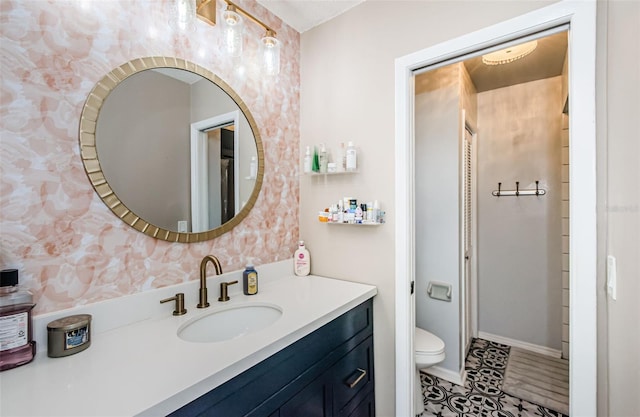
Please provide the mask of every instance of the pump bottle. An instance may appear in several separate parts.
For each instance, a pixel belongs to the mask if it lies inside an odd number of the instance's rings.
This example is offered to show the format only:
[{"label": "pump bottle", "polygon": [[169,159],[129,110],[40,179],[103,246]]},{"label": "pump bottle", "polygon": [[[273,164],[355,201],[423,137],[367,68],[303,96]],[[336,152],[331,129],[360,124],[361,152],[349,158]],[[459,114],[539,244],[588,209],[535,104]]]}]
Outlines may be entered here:
[{"label": "pump bottle", "polygon": [[297,276],[305,276],[309,275],[310,271],[310,256],[309,251],[305,248],[304,241],[300,241],[298,249],[294,252],[294,271]]}]

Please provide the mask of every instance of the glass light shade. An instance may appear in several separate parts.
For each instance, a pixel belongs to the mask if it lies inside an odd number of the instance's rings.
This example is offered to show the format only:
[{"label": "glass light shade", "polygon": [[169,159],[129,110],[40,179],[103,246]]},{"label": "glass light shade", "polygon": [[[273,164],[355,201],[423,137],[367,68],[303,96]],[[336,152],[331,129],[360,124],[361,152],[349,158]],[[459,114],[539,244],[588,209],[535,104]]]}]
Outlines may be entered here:
[{"label": "glass light shade", "polygon": [[537,41],[532,41],[517,45],[484,55],[483,54],[482,60],[484,64],[492,66],[510,63],[525,57],[535,50],[537,47]]},{"label": "glass light shade", "polygon": [[224,40],[226,49],[228,54],[233,57],[238,57],[242,55],[243,45],[243,24],[242,17],[236,12],[231,10],[227,10],[223,13],[224,29]]},{"label": "glass light shade", "polygon": [[196,31],[196,0],[176,0],[172,9],[172,15],[170,19],[170,25],[182,31]]},{"label": "glass light shade", "polygon": [[280,70],[280,42],[276,38],[272,36],[271,37],[269,33],[262,38],[263,66],[263,68],[266,74],[271,75],[275,75],[279,74]]}]

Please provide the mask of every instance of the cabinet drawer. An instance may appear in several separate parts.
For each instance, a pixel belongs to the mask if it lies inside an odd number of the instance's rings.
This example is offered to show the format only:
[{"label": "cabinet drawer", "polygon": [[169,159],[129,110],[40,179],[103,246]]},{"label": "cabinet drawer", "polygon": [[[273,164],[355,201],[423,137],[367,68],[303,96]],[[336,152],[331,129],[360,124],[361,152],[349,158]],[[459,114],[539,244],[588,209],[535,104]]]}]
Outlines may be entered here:
[{"label": "cabinet drawer", "polygon": [[349,404],[358,394],[371,391],[373,390],[374,383],[373,370],[373,338],[369,337],[345,356],[337,363],[333,366],[330,372],[332,381],[331,382],[333,393],[333,408],[335,415],[343,414],[347,411],[346,408],[350,408],[355,404]]}]

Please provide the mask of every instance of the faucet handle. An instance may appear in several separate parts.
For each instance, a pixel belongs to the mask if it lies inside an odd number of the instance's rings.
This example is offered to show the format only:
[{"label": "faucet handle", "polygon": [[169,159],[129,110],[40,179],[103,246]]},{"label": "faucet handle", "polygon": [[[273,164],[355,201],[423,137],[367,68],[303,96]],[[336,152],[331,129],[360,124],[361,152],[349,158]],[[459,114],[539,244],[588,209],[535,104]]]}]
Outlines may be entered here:
[{"label": "faucet handle", "polygon": [[176,316],[183,315],[187,313],[187,311],[184,307],[184,293],[178,293],[173,297],[161,300],[160,299],[160,304],[176,300],[175,301],[175,310],[173,311],[173,315]]},{"label": "faucet handle", "polygon": [[227,301],[231,298],[228,295],[228,286],[231,285],[239,283],[236,279],[235,281],[229,282],[221,282],[220,285],[220,296],[217,301],[223,302]]}]

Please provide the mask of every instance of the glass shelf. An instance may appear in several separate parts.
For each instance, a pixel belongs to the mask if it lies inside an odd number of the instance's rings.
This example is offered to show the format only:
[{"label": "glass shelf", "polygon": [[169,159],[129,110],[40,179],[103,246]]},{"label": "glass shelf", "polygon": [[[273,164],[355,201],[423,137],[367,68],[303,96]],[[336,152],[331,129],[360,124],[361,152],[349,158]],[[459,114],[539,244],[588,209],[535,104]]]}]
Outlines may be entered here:
[{"label": "glass shelf", "polygon": [[359,172],[357,171],[342,171],[338,172],[328,172],[324,173],[316,172],[304,173],[305,176],[328,176],[337,175],[352,174],[356,174]]},{"label": "glass shelf", "polygon": [[328,225],[333,225],[352,226],[379,226],[384,224],[386,223],[347,223],[329,222],[321,222],[319,223],[324,223]]}]

